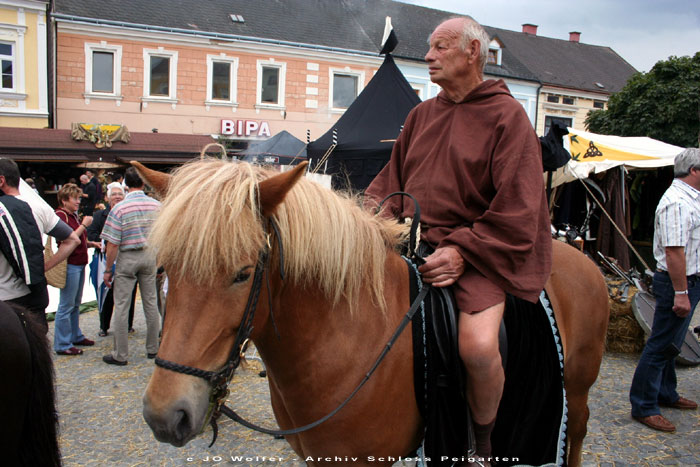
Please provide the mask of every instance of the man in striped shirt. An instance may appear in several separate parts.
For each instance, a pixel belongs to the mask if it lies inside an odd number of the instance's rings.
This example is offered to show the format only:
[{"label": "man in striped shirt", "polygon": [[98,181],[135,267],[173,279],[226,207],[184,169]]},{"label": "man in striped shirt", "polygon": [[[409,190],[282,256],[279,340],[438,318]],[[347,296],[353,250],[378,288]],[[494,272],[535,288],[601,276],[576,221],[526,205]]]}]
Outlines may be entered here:
[{"label": "man in striped shirt", "polygon": [[674,163],[674,180],[659,202],[655,214],[654,255],[657,262],[657,270],[654,275],[653,284],[656,305],[651,334],[646,344],[635,372],[630,391],[633,418],[657,431],[674,432],[676,427],[660,413],[659,405],[679,409],[696,410],[698,406],[696,402],[680,397],[676,390],[675,358],[679,353],[695,308],[700,298],[700,149],[690,147],[676,157]]},{"label": "man in striped shirt", "polygon": [[[156,283],[156,262],[154,252],[147,248],[147,237],[151,227],[160,209],[160,203],[144,194],[144,184],[134,168],[128,168],[125,174],[125,181],[128,192],[124,199],[112,208],[104,226],[101,237],[106,243],[106,269],[104,275],[104,283],[111,288],[113,284],[114,308],[113,322],[114,332],[114,351],[102,358],[105,363],[117,365],[126,365],[128,357],[128,314],[133,288],[138,280],[147,328],[146,350],[148,358],[155,358],[158,348],[158,337],[160,322],[157,306]],[[116,269],[113,278],[111,270],[116,259]]]}]

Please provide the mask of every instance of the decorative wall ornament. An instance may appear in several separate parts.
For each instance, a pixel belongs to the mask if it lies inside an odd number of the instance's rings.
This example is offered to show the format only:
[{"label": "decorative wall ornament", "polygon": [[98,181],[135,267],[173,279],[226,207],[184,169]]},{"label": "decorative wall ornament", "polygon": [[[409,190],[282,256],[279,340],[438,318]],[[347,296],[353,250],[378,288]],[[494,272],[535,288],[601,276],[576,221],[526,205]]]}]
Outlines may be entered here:
[{"label": "decorative wall ornament", "polygon": [[92,143],[98,148],[111,148],[113,141],[119,141],[125,143],[129,143],[130,139],[130,135],[126,126],[118,125],[97,124],[71,123],[71,137],[77,141],[88,141]]}]

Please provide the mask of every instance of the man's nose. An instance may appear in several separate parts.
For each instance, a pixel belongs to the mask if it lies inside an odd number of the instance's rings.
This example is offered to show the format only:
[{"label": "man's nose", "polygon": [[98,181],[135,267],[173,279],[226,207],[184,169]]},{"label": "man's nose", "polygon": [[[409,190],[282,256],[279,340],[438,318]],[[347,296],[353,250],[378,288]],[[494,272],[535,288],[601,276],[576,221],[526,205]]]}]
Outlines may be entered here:
[{"label": "man's nose", "polygon": [[431,47],[428,52],[427,52],[425,56],[425,60],[426,62],[430,62],[435,60],[433,50]]}]

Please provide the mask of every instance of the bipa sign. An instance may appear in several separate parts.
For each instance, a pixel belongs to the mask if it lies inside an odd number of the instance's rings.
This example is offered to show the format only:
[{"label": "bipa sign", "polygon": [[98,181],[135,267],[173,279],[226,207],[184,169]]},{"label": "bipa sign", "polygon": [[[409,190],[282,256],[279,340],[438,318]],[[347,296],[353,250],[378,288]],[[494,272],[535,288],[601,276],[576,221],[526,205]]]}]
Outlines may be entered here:
[{"label": "bipa sign", "polygon": [[269,124],[267,121],[243,120],[231,120],[221,119],[221,135],[230,135],[250,137],[250,136],[265,137],[270,137],[271,135]]}]

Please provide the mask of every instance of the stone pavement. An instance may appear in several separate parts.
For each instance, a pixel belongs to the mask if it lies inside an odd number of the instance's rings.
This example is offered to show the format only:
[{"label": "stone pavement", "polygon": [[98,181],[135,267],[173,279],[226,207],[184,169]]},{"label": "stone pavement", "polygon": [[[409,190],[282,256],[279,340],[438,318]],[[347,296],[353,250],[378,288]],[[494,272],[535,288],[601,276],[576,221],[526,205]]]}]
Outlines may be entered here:
[{"label": "stone pavement", "polygon": [[[219,426],[219,439],[214,447],[208,448],[211,438],[211,429],[181,449],[157,442],[142,417],[142,396],[153,368],[153,360],[146,359],[144,317],[138,302],[135,323],[136,333],[129,336],[129,364],[123,367],[107,366],[100,359],[112,349],[112,337],[98,338],[98,315],[95,310],[81,315],[81,327],[86,336],[97,341],[95,346],[86,348],[83,355],[74,357],[54,355],[61,434],[60,444],[65,466],[186,466],[241,465],[264,466],[302,464],[286,442],[239,426],[228,420],[222,420]],[[676,434],[665,434],[654,431],[632,420],[629,413],[628,392],[638,355],[606,354],[598,380],[590,395],[591,418],[584,444],[583,465],[700,465],[700,411],[661,410],[679,428]],[[270,427],[276,427],[270,406],[266,379],[258,377],[259,363],[252,362],[249,368],[238,371],[231,388],[230,405],[253,422]],[[700,401],[700,367],[680,368],[678,372],[680,393],[691,399]],[[53,322],[49,336],[53,339]]]}]

